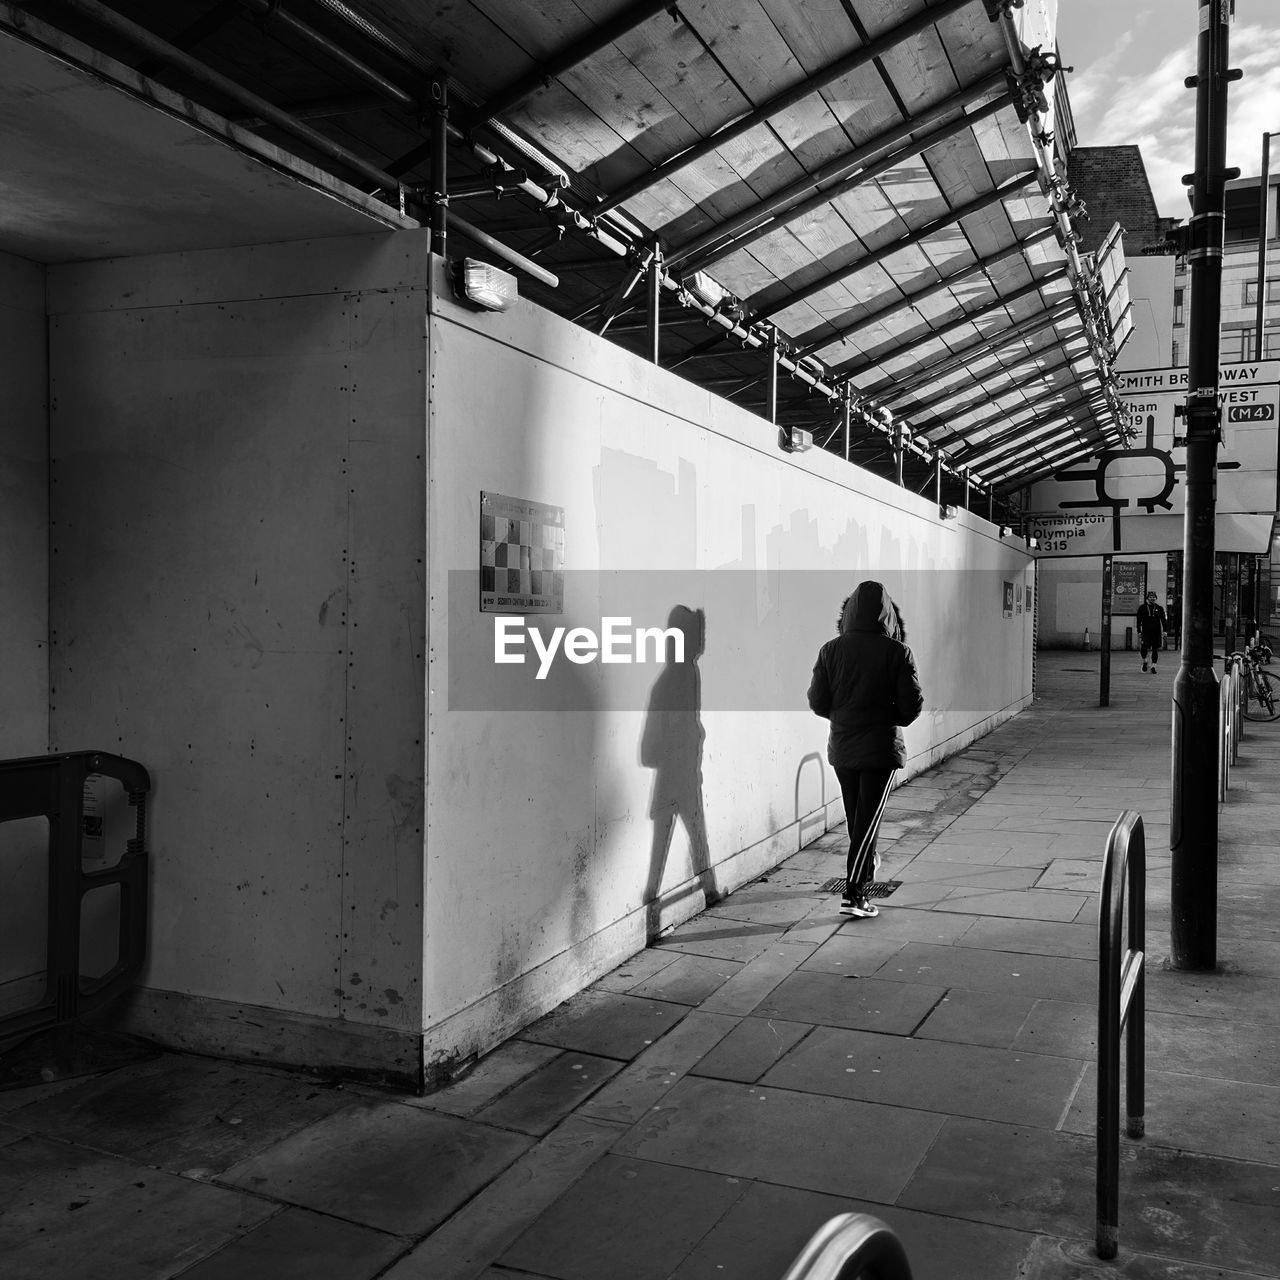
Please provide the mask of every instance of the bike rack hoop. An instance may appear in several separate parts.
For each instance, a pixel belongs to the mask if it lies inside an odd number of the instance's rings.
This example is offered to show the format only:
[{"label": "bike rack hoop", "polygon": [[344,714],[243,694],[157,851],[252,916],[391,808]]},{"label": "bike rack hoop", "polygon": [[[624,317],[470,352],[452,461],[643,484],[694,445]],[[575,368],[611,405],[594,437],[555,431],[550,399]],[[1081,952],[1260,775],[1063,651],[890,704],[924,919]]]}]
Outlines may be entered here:
[{"label": "bike rack hoop", "polygon": [[[1122,1038],[1126,1048],[1126,1134],[1133,1139],[1144,1135],[1145,885],[1145,835],[1141,815],[1133,810],[1123,811],[1109,834],[1104,862],[1099,910],[1099,964],[1097,1100],[1096,1252],[1101,1259],[1114,1259],[1118,1250],[1120,1055]],[[1127,948],[1122,946],[1126,899],[1128,924]]]}]

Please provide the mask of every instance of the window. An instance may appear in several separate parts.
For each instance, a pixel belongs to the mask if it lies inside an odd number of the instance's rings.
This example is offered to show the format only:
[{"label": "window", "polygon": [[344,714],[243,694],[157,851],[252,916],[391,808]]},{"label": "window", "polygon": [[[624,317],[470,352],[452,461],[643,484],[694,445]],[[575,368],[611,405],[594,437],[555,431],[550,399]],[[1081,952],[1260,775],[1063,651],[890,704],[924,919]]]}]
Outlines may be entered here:
[{"label": "window", "polygon": [[[1184,288],[1179,287],[1174,289],[1173,304],[1174,308],[1173,317],[1173,323],[1177,325],[1185,324],[1184,311]],[[1177,364],[1176,358],[1173,363]]]},{"label": "window", "polygon": [[[1243,281],[1243,306],[1256,306],[1257,298],[1257,278]],[[1269,303],[1280,300],[1280,278],[1274,277],[1268,277],[1266,283],[1265,301]]]}]

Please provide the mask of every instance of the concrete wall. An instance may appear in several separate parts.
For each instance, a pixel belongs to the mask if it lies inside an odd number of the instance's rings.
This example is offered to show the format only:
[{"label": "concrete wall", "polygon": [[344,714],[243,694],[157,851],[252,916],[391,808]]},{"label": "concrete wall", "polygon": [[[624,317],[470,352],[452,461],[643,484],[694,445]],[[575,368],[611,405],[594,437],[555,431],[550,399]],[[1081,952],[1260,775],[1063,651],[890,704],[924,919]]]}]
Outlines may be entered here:
[{"label": "concrete wall", "polygon": [[[49,736],[48,573],[47,357],[44,268],[22,259],[0,253],[0,463],[0,759],[45,754]],[[48,823],[43,817],[0,823],[0,1014],[23,1009],[38,1001],[44,989]]]},{"label": "concrete wall", "polygon": [[127,1025],[199,1049],[417,1078],[421,1009],[422,705],[424,602],[423,420],[426,235],[405,234],[248,249],[176,254],[50,269],[53,511],[53,748],[103,748],[138,759],[151,770],[152,917],[149,961]]},{"label": "concrete wall", "polygon": [[[841,817],[833,774],[825,762],[826,723],[808,713],[805,695],[816,650],[832,634],[841,599],[864,576],[884,579],[903,606],[926,689],[926,713],[907,733],[911,773],[956,749],[1030,701],[1031,617],[1025,608],[1033,568],[1023,549],[1001,542],[994,527],[968,514],[943,522],[934,504],[819,451],[786,456],[767,422],[526,303],[502,315],[463,309],[441,288],[431,326],[430,517],[431,581],[426,896],[427,1061],[441,1071],[502,1038],[643,946],[647,936],[702,907],[705,889],[730,890],[777,863]],[[704,614],[706,647],[685,690],[671,767],[643,753],[662,668],[560,664],[539,687],[532,667],[494,664],[494,615],[478,611],[477,573],[482,491],[564,508],[565,574],[564,614],[530,622],[600,630],[605,615],[663,626],[675,605]],[[1016,612],[1003,615],[1005,582],[1018,589]]]}]

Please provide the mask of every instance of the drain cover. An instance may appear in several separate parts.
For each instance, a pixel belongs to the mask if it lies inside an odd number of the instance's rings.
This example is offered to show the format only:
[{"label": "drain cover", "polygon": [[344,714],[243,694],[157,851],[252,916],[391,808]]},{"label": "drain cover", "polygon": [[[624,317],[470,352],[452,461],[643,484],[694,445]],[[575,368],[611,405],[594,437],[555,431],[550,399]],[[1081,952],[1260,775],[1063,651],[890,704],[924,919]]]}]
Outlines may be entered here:
[{"label": "drain cover", "polygon": [[[893,894],[902,882],[896,881],[875,881],[869,887],[867,897],[872,898],[887,898]],[[843,876],[826,881],[821,887],[821,892],[838,893],[843,893],[847,883]]]}]

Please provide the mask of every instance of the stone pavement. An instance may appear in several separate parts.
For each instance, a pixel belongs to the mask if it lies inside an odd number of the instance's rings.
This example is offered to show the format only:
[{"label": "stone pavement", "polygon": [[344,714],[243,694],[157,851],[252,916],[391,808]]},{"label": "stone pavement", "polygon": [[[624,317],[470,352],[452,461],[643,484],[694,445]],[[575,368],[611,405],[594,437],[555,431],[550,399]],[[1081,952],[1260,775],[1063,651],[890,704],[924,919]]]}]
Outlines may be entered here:
[{"label": "stone pavement", "polygon": [[[1280,1277],[1280,774],[1280,725],[1249,725],[1220,820],[1218,972],[1194,974],[1169,969],[1168,825],[1170,689],[1176,662],[1155,677],[1139,672],[1136,655],[1115,655],[1110,707],[1098,708],[1098,654],[1043,653],[1035,707],[893,794],[883,830],[880,878],[900,882],[874,921],[845,920],[826,885],[843,867],[841,831],[832,832],[623,965],[485,1058],[466,1079],[421,1100],[338,1087],[296,1074],[166,1053],[88,1078],[0,1094],[0,1272],[12,1280],[253,1280],[500,1280],[775,1280],[821,1222],[849,1209],[876,1213],[902,1236],[918,1280],[1063,1280],[1115,1274],[1135,1280]],[[1093,1256],[1097,887],[1106,837],[1121,809],[1142,813],[1148,847],[1147,1136],[1121,1142],[1120,1258],[1104,1265]]]}]

